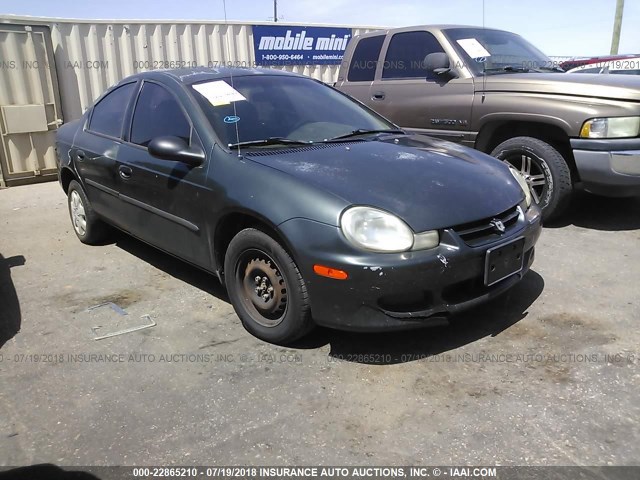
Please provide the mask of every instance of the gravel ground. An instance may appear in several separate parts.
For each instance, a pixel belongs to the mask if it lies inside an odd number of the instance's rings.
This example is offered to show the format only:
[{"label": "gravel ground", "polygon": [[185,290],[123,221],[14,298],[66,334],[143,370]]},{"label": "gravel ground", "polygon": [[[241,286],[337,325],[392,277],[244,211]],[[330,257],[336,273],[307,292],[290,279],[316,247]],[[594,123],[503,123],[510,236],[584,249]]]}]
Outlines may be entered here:
[{"label": "gravel ground", "polygon": [[[0,190],[0,465],[27,465],[45,462],[64,466],[137,464],[314,465],[439,465],[640,465],[639,333],[640,309],[640,199],[608,199],[579,194],[565,224],[544,228],[532,271],[510,293],[455,319],[447,326],[394,334],[356,334],[320,329],[291,349],[260,342],[243,329],[217,279],[122,234],[114,234],[114,243],[96,247],[85,246],[75,238],[67,213],[65,196],[56,182]],[[154,322],[156,326],[98,341],[94,337]],[[127,311],[126,318],[106,306],[88,312],[87,308],[111,301]]]}]

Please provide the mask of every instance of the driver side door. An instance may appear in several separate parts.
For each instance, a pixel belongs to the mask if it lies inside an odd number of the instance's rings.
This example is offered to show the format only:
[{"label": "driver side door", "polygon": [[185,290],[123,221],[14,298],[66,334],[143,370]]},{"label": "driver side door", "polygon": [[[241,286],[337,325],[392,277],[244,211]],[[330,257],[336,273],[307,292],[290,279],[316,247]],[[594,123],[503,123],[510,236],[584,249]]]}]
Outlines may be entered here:
[{"label": "driver side door", "polygon": [[198,146],[202,149],[202,144],[185,109],[178,98],[165,85],[145,79],[138,94],[131,120],[131,128],[118,156],[118,172],[121,182],[120,197],[129,207],[125,227],[137,237],[159,248],[204,268],[210,267],[211,261],[210,251],[206,236],[205,219],[207,161],[196,167],[181,162],[155,158],[149,152],[147,146],[152,139],[164,136],[181,137],[190,146]]}]

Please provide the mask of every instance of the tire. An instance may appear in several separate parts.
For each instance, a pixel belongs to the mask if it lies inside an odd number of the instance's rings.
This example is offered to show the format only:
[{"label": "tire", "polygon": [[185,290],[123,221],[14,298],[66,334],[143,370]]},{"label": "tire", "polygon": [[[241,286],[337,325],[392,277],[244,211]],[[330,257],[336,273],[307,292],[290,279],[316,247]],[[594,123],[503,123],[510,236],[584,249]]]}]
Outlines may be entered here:
[{"label": "tire", "polygon": [[67,193],[68,195],[68,205],[71,221],[74,231],[81,242],[86,244],[93,245],[98,244],[104,241],[108,234],[108,227],[103,221],[99,219],[93,210],[89,201],[82,187],[76,180],[72,180],[69,185]]},{"label": "tire", "polygon": [[245,329],[258,338],[274,344],[290,344],[310,331],[313,326],[306,284],[295,262],[280,244],[262,231],[252,228],[248,228],[239,232],[230,242],[225,257],[225,282],[230,300]]},{"label": "tire", "polygon": [[566,161],[559,151],[550,144],[535,138],[523,136],[511,138],[500,144],[490,154],[512,166],[523,173],[530,187],[534,201],[541,207],[543,219],[547,221],[560,216],[569,204],[573,187],[570,170]]}]

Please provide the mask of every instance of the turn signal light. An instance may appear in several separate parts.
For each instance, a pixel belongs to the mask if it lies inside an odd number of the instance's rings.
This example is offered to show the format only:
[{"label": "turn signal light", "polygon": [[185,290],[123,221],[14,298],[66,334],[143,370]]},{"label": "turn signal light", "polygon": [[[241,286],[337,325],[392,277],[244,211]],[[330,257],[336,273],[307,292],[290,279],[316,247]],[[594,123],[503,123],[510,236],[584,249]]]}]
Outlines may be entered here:
[{"label": "turn signal light", "polygon": [[315,264],[313,268],[315,273],[321,276],[341,280],[347,280],[348,276],[347,272],[329,267]]}]

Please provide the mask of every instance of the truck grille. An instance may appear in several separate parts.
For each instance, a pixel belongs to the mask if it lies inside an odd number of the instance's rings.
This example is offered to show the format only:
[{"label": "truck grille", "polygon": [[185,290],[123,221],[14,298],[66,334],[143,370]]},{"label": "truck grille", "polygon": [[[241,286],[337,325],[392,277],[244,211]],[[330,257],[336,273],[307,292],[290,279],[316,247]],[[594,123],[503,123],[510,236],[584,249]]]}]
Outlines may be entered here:
[{"label": "truck grille", "polygon": [[[515,228],[520,211],[517,205],[502,213],[485,219],[456,226],[452,228],[463,240],[466,244],[472,247],[480,246],[498,240],[504,236],[509,234],[512,229]],[[500,222],[504,228],[504,232],[500,232]]]}]

